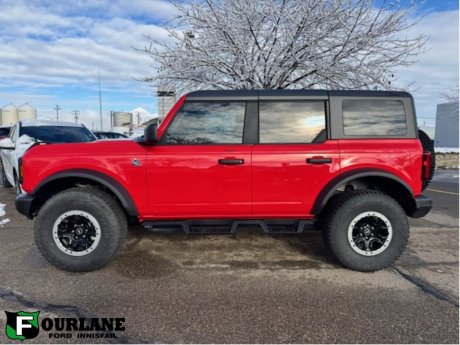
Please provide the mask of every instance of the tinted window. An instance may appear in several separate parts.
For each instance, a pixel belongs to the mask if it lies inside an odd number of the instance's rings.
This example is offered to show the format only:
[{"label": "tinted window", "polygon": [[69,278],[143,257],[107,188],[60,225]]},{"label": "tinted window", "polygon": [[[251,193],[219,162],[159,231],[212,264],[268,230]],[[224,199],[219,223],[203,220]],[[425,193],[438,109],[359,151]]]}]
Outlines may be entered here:
[{"label": "tinted window", "polygon": [[260,143],[311,143],[325,127],[325,102],[301,101],[299,102],[261,102],[259,111],[260,115]]},{"label": "tinted window", "polygon": [[186,102],[175,117],[162,140],[163,143],[172,144],[242,144],[245,110],[245,103],[225,102]]},{"label": "tinted window", "polygon": [[404,136],[407,132],[406,119],[403,102],[395,100],[344,100],[342,104],[343,110],[344,134],[347,135],[370,136]]},{"label": "tinted window", "polygon": [[0,137],[4,137],[8,136],[9,132],[10,132],[10,128],[8,127],[2,127],[4,128],[0,128]]},{"label": "tinted window", "polygon": [[89,131],[89,130],[83,127],[75,127],[53,126],[40,126],[36,127],[21,127],[20,136],[25,134],[33,138],[37,139],[41,141],[55,143],[66,143],[85,142],[89,142],[94,140],[94,138]]}]

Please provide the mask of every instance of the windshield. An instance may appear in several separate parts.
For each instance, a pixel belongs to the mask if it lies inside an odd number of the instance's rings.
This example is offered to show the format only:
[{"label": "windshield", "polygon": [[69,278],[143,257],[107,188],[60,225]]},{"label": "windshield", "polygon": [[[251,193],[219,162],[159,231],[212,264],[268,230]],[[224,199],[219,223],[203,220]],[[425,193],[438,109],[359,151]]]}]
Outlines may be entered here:
[{"label": "windshield", "polygon": [[36,127],[21,127],[21,135],[27,135],[31,137],[44,142],[59,143],[65,143],[88,142],[96,140],[87,128],[82,127],[48,126],[38,126]]}]

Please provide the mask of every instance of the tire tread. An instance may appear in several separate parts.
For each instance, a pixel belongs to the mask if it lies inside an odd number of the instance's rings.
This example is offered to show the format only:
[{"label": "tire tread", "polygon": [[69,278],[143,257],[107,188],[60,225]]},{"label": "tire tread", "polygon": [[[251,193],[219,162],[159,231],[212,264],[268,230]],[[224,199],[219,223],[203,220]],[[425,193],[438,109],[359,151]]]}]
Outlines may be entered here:
[{"label": "tire tread", "polygon": [[323,223],[323,239],[327,248],[328,248],[335,260],[336,260],[344,266],[358,271],[371,272],[380,270],[389,266],[389,263],[382,263],[371,268],[365,268],[357,262],[346,262],[337,254],[340,250],[337,245],[337,243],[333,241],[334,229],[333,229],[340,221],[343,217],[343,215],[351,201],[356,200],[362,200],[370,195],[375,198],[379,198],[383,201],[391,204],[398,209],[398,213],[404,215],[405,224],[407,231],[404,238],[402,246],[395,256],[393,262],[399,259],[403,252],[408,242],[410,229],[407,223],[407,219],[404,211],[398,202],[388,195],[382,192],[374,190],[356,190],[358,191],[345,192],[335,197],[330,203],[325,210],[326,212]]},{"label": "tire tread", "polygon": [[[126,216],[117,200],[111,195],[97,187],[91,186],[83,186],[81,187],[75,187],[58,193],[50,198],[43,206],[40,210],[34,224],[34,236],[38,249],[45,259],[51,264],[61,269],[72,272],[80,272],[91,271],[101,267],[111,260],[123,243],[127,235],[127,221]],[[84,197],[88,197],[92,199],[96,198],[114,212],[110,215],[116,217],[116,223],[119,225],[117,231],[120,231],[120,237],[118,241],[114,242],[109,242],[111,246],[109,255],[103,260],[83,267],[76,265],[66,264],[60,261],[49,254],[40,238],[40,227],[43,217],[47,216],[48,210],[53,208],[55,204],[72,200]]]}]

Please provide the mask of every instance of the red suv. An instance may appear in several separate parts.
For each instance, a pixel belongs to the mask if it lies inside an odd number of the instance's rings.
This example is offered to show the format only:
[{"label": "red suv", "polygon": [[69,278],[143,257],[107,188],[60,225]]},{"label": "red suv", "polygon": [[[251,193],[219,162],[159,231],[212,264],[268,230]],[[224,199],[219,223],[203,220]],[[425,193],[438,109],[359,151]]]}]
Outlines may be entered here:
[{"label": "red suv", "polygon": [[73,271],[88,271],[101,267],[113,257],[125,238],[129,221],[136,221],[152,229],[179,227],[188,233],[232,233],[242,224],[259,225],[266,233],[297,232],[316,225],[322,230],[326,244],[335,258],[343,265],[355,270],[372,271],[387,267],[400,256],[408,240],[409,232],[407,217],[423,217],[431,208],[431,200],[420,194],[433,175],[434,156],[430,140],[417,128],[413,98],[406,92],[293,90],[240,90],[236,91],[196,91],[180,98],[158,129],[153,125],[146,128],[144,137],[131,140],[103,141],[73,144],[35,145],[20,160],[21,181],[24,193],[16,199],[17,210],[31,219],[35,217],[35,237],[39,250],[49,262],[62,269]]}]

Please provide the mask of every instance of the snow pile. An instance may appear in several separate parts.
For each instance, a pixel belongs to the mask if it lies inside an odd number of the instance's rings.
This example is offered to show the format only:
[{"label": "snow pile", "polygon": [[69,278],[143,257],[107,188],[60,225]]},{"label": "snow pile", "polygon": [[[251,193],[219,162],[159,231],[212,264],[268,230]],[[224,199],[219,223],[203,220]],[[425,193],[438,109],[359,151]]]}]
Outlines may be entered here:
[{"label": "snow pile", "polygon": [[435,152],[438,153],[459,153],[459,148],[455,148],[439,147],[435,147]]},{"label": "snow pile", "polygon": [[[6,214],[5,209],[4,211],[6,205],[0,203],[0,217],[6,216],[4,215]],[[2,226],[6,224],[7,223],[11,221],[8,219],[0,219],[0,227],[4,227]]]}]

